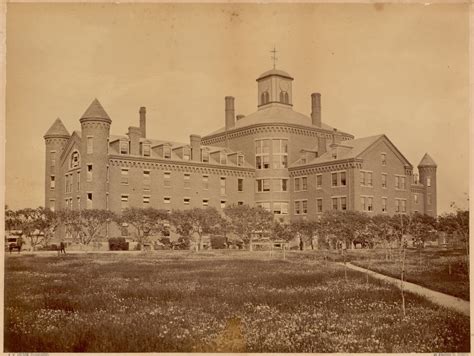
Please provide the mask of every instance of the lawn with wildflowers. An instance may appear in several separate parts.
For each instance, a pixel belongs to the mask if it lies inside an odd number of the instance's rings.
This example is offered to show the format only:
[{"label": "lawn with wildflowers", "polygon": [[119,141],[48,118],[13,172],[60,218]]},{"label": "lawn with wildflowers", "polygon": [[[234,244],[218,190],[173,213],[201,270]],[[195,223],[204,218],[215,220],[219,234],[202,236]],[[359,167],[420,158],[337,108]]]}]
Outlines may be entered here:
[{"label": "lawn with wildflowers", "polygon": [[345,281],[343,266],[317,259],[300,259],[297,252],[287,253],[285,261],[277,252],[271,257],[265,252],[218,251],[214,252],[161,251],[141,254],[121,253],[54,256],[6,256],[5,279],[4,350],[12,352],[296,352],[469,352],[469,319],[411,294],[406,295],[407,317],[402,317],[400,291],[395,287],[371,278],[367,285],[365,274],[349,270]]}]

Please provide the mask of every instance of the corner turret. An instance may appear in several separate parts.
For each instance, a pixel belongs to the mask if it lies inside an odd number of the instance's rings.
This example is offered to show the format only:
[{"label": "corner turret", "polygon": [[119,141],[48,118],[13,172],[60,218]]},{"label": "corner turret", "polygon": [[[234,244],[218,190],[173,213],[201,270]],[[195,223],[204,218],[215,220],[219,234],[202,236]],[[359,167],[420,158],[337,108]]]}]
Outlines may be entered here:
[{"label": "corner turret", "polygon": [[425,209],[424,213],[431,216],[436,217],[437,215],[437,182],[436,175],[437,165],[428,153],[426,153],[418,165],[419,176],[420,178],[420,183],[424,185],[424,205]]}]

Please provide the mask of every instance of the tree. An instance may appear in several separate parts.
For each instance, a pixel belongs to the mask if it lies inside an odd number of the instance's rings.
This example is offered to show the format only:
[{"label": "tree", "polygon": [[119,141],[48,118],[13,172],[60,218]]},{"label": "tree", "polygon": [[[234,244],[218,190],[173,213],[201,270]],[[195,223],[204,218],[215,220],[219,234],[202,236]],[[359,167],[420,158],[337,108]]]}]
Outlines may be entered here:
[{"label": "tree", "polygon": [[28,240],[30,245],[33,250],[38,246],[42,244],[44,239],[44,235],[42,235],[38,229],[39,224],[41,217],[41,208],[36,209],[28,208],[18,210],[15,214],[16,216],[16,223],[18,227],[22,232],[22,235]]},{"label": "tree", "polygon": [[8,206],[5,206],[5,230],[9,231],[10,230],[21,229],[20,225],[20,221],[19,221],[17,212],[8,208]]},{"label": "tree", "polygon": [[66,210],[61,213],[61,220],[65,225],[67,230],[71,235],[74,240],[83,245],[89,245],[91,242],[99,240],[106,224],[107,223],[117,219],[114,213],[108,210],[96,209],[85,209],[83,210]]},{"label": "tree", "polygon": [[303,250],[305,244],[310,242],[312,250],[314,250],[314,241],[313,236],[321,234],[321,222],[314,220],[296,220],[291,223],[291,228],[294,233],[299,237],[300,241],[300,250]]},{"label": "tree", "polygon": [[222,218],[216,208],[208,207],[204,209],[200,208],[196,208],[178,211],[173,211],[171,215],[171,223],[175,226],[177,233],[181,234],[190,238],[191,239],[195,236],[197,236],[197,241],[196,248],[199,252],[202,244],[202,238],[205,234],[209,234],[218,232],[222,222]]},{"label": "tree", "polygon": [[134,207],[125,209],[121,214],[115,216],[116,223],[120,224],[127,223],[134,227],[135,231],[134,234],[137,241],[141,246],[148,241],[150,235],[163,232],[166,224],[169,220],[169,215],[167,211],[150,208],[137,208]]},{"label": "tree", "polygon": [[456,208],[454,204],[451,205],[455,207],[456,211],[452,213],[446,213],[440,216],[438,220],[438,229],[445,232],[449,234],[457,234],[465,245],[466,256],[469,254],[469,210],[464,210]]},{"label": "tree", "polygon": [[394,231],[392,227],[391,221],[391,217],[385,214],[379,214],[372,217],[368,225],[368,229],[372,234],[372,239],[374,243],[378,243],[382,244],[385,248],[385,259],[387,260],[391,259],[391,245],[395,237]]},{"label": "tree", "polygon": [[36,222],[36,227],[39,232],[43,237],[42,242],[41,240],[42,245],[48,245],[55,234],[61,223],[61,214],[51,210],[47,208],[39,207],[36,212],[37,217]]},{"label": "tree", "polygon": [[249,249],[252,250],[252,244],[253,236],[257,233],[261,233],[270,232],[273,224],[274,218],[273,213],[266,210],[261,207],[253,207],[246,205],[232,205],[224,208],[224,213],[230,220],[233,231],[241,237],[245,243],[249,244]]}]

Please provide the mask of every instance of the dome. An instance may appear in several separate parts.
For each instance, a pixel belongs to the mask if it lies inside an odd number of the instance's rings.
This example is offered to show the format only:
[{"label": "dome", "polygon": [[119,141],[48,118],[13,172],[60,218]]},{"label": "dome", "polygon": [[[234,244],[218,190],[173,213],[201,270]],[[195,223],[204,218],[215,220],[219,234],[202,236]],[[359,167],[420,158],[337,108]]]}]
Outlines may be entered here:
[{"label": "dome", "polygon": [[261,74],[257,79],[257,81],[258,81],[267,77],[272,76],[278,76],[290,79],[291,80],[293,80],[293,77],[288,73],[282,70],[272,69]]}]

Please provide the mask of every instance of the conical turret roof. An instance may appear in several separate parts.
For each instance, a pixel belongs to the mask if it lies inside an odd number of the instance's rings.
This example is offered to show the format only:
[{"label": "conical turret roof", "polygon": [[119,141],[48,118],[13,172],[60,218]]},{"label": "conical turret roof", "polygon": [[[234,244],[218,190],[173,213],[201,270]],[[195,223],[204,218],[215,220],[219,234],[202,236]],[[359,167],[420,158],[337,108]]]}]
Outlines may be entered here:
[{"label": "conical turret roof", "polygon": [[99,101],[95,98],[87,109],[82,116],[81,119],[99,119],[106,120],[111,122],[110,118]]},{"label": "conical turret roof", "polygon": [[425,154],[422,159],[418,165],[418,167],[437,167],[437,165],[428,153],[425,153]]},{"label": "conical turret roof", "polygon": [[71,136],[70,135],[60,118],[57,118],[47,132],[45,133],[44,138],[51,137],[63,137],[68,138]]}]

